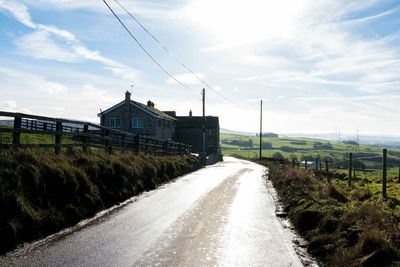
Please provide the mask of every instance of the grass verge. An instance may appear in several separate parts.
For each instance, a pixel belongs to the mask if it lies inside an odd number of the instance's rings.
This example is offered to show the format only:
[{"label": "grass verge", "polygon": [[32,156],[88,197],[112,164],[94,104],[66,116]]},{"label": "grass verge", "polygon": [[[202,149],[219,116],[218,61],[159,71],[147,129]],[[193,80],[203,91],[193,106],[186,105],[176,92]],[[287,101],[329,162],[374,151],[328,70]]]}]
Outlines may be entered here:
[{"label": "grass verge", "polygon": [[261,162],[263,164],[268,166],[269,178],[275,187],[289,217],[300,234],[309,242],[308,251],[320,260],[322,265],[331,266],[400,266],[400,234],[399,230],[400,216],[400,202],[396,199],[385,199],[373,197],[373,195],[368,187],[348,187],[336,182],[328,183],[324,177],[314,173],[313,171],[297,170],[284,166]]},{"label": "grass verge", "polygon": [[110,207],[144,191],[153,189],[167,181],[200,168],[199,160],[193,156],[167,156],[135,155],[129,152],[115,152],[110,154],[97,150],[87,153],[72,151],[56,156],[52,152],[37,150],[3,151],[0,154],[0,255],[14,248],[20,243],[41,238],[77,223],[82,219],[90,217],[100,210]]}]

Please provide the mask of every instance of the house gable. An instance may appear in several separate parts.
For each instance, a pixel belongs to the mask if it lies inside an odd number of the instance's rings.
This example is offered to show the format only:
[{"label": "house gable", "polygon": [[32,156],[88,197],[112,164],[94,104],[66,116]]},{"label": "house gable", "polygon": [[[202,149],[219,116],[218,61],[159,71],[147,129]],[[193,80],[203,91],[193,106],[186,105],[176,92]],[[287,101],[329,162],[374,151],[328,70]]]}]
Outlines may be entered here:
[{"label": "house gable", "polygon": [[[169,115],[152,107],[149,107],[145,105],[135,101],[130,100],[130,105],[136,108],[137,108],[151,116],[159,119],[163,119],[172,121],[176,121],[176,119]],[[126,101],[121,101],[121,102],[113,106],[102,112],[97,114],[99,118],[100,117],[106,115],[107,115],[107,113],[111,112],[119,108],[124,106],[125,102]]]}]

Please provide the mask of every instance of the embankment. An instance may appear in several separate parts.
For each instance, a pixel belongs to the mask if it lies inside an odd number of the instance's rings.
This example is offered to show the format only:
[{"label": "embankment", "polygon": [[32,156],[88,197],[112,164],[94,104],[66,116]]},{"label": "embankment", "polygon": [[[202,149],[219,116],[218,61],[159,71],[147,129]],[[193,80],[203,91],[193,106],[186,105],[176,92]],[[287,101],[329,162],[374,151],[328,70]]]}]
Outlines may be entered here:
[{"label": "embankment", "polygon": [[92,151],[88,153],[70,151],[57,156],[50,152],[45,152],[37,150],[22,150],[18,151],[0,151],[0,255],[14,248],[20,243],[41,238],[75,224],[81,220],[92,216],[100,210],[110,207],[144,191],[150,190],[167,181],[200,168],[199,160],[193,156],[167,156],[135,155],[129,152],[115,152],[111,154],[100,151]]},{"label": "embankment", "polygon": [[400,235],[399,231],[400,215],[400,203],[396,200],[391,199],[373,198],[367,186],[354,188],[340,185],[333,178],[332,183],[328,183],[325,177],[313,171],[297,170],[290,168],[261,162],[269,167],[269,177],[277,191],[286,212],[299,233],[309,242],[308,251],[320,260],[322,266],[400,266]]}]

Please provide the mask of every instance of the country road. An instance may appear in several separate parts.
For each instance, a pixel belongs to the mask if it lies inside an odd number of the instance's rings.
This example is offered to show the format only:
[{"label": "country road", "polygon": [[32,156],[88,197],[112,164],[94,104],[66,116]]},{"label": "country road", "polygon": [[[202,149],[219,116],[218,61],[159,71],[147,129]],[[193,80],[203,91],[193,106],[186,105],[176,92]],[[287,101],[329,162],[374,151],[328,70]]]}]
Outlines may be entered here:
[{"label": "country road", "polygon": [[265,167],[246,161],[226,157],[225,161],[182,177],[153,191],[142,194],[121,207],[96,218],[78,229],[36,244],[26,246],[0,259],[0,266],[174,266],[302,266],[292,244],[291,239],[275,215],[275,206],[274,201],[266,186],[263,178]]}]

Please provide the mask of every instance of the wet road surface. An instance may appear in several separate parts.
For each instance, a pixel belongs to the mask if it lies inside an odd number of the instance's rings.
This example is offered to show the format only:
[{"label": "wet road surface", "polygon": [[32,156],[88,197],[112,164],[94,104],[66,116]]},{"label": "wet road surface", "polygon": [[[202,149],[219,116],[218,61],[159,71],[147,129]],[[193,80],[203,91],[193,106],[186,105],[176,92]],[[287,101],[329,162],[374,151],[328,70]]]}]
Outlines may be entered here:
[{"label": "wet road surface", "polygon": [[226,156],[225,161],[182,177],[153,191],[143,194],[124,206],[98,218],[80,229],[50,240],[27,246],[0,259],[0,266],[10,265],[17,266],[303,266],[294,250],[289,236],[275,215],[275,202],[265,186],[263,176],[266,168],[256,164],[232,158]]}]

